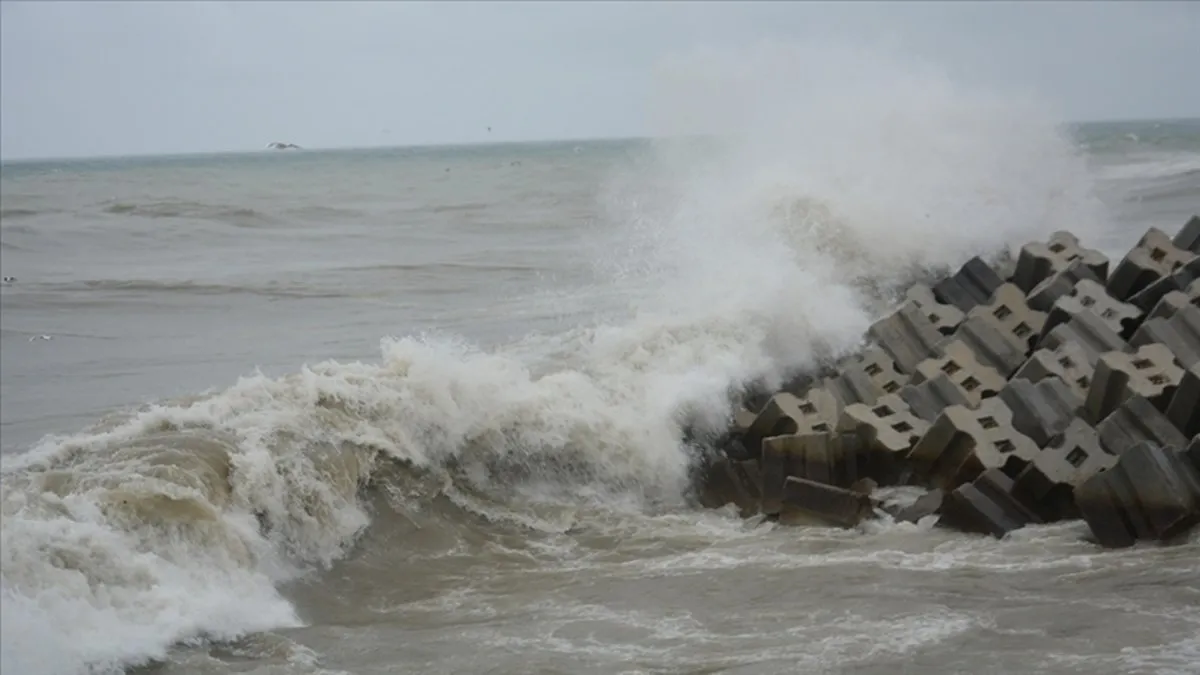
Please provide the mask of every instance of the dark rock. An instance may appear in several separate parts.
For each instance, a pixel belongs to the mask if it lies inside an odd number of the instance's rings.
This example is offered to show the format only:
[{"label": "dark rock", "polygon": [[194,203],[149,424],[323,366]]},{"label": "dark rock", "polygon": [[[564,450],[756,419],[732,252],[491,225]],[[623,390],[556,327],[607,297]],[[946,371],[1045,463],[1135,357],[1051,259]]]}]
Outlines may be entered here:
[{"label": "dark rock", "polygon": [[1013,480],[999,469],[991,469],[982,473],[971,483],[961,485],[947,495],[942,505],[939,525],[971,533],[986,534],[999,538],[1028,524],[1040,522],[1037,516],[1024,507],[1012,494]]},{"label": "dark rock", "polygon": [[1075,499],[1079,510],[1099,543],[1106,547],[1128,547],[1139,540],[1169,541],[1184,534],[1200,520],[1200,509],[1197,504],[1197,493],[1200,477],[1181,452],[1172,447],[1162,447],[1149,442],[1142,442],[1123,453],[1113,468],[1093,476],[1075,490]]}]

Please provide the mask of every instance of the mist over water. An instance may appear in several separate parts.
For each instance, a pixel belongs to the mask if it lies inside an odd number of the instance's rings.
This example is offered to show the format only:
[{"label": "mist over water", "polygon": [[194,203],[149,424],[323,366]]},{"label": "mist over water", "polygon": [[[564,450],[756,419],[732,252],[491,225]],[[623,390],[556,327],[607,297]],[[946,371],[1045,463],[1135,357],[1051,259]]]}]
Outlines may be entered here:
[{"label": "mist over water", "polygon": [[[891,292],[914,277],[1069,229],[1088,243],[1128,240],[1096,192],[1096,174],[1054,114],[1006,93],[973,90],[903,56],[838,47],[772,45],[746,52],[699,51],[664,64],[650,106],[660,138],[602,166],[587,165],[591,149],[506,148],[512,160],[489,155],[358,160],[381,178],[372,186],[320,154],[258,167],[256,199],[228,188],[178,199],[195,166],[164,170],[154,193],[75,204],[72,218],[42,214],[4,197],[5,268],[24,251],[71,246],[72,237],[179,236],[190,251],[231,222],[245,241],[278,252],[302,221],[337,230],[347,258],[378,256],[382,239],[400,255],[436,236],[429,259],[406,263],[404,279],[423,273],[404,293],[442,311],[455,301],[512,312],[517,338],[488,343],[451,329],[380,338],[377,359],[314,361],[282,376],[248,375],[226,389],[172,399],[117,413],[82,431],[60,428],[24,452],[3,455],[3,671],[27,673],[80,672],[163,658],[179,667],[231,672],[226,660],[174,646],[180,640],[262,640],[266,630],[288,646],[247,647],[254,658],[298,672],[320,672],[319,660],[355,659],[333,627],[362,625],[361,640],[404,645],[422,615],[465,641],[478,615],[501,627],[477,639],[546,653],[548,671],[568,671],[583,652],[602,669],[632,658],[652,669],[735,667],[699,645],[724,645],[736,660],[758,649],[817,670],[846,660],[870,666],[995,625],[981,606],[946,597],[938,609],[903,596],[870,610],[833,592],[826,604],[847,643],[797,614],[785,617],[818,650],[746,642],[741,629],[710,620],[736,599],[705,600],[666,580],[659,591],[687,609],[670,621],[645,607],[623,613],[602,599],[637,604],[638,582],[666,572],[725,578],[756,597],[767,587],[738,576],[751,569],[780,585],[781,570],[800,564],[809,593],[838,583],[846,564],[948,571],[1035,568],[1141,567],[1141,552],[1104,556],[1083,545],[1069,525],[996,543],[886,524],[866,533],[751,529],[729,515],[693,511],[686,492],[694,452],[683,444],[684,426],[717,431],[728,421],[731,394],[749,382],[776,384],[789,373],[855,349]],[[228,322],[270,321],[261,304],[241,306],[240,280],[187,279],[151,288],[135,262],[116,280],[55,279],[63,287],[6,287],[5,306],[65,292],[194,299],[198,287],[230,294]],[[433,656],[391,651],[353,671],[480,669],[450,637],[425,636]],[[295,273],[296,302],[346,303],[390,280],[336,276],[346,300]],[[557,269],[559,251],[537,253],[536,243],[562,236],[575,264],[570,282],[509,277],[514,269]],[[474,221],[476,211],[518,209],[536,197],[547,220]],[[605,590],[588,599],[559,586],[555,602],[539,594],[570,570]],[[447,198],[454,175],[491,186],[490,203]],[[567,176],[585,188],[599,217],[583,220],[565,199]],[[472,248],[473,265],[439,265],[435,246]],[[1195,580],[1187,556],[1169,554],[1159,576]],[[246,172],[250,157],[203,160],[205,173]],[[391,229],[436,212],[446,230],[415,229],[396,239]],[[285,276],[286,255],[254,257],[255,274]],[[524,331],[518,309],[548,300],[550,308]],[[296,205],[308,199],[302,174],[321,181],[325,204]],[[409,189],[387,220],[347,211],[397,201]],[[342,604],[395,600],[350,618]],[[101,176],[64,165],[58,169],[85,186]],[[520,633],[519,616],[551,632],[553,639]],[[1200,624],[1194,612],[1172,608],[1183,626]],[[1184,639],[1164,659],[1196,647]],[[864,653],[852,645],[866,638],[878,643]]]}]

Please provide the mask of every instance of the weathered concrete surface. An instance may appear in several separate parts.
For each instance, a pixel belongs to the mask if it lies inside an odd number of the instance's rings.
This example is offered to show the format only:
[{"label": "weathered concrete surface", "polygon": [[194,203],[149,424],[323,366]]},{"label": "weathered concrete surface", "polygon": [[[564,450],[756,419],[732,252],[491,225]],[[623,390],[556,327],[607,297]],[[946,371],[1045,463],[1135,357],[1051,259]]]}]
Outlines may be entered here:
[{"label": "weathered concrete surface", "polygon": [[1069,322],[1072,317],[1085,310],[1090,310],[1115,333],[1121,336],[1131,335],[1141,319],[1143,312],[1137,307],[1131,304],[1121,302],[1108,295],[1104,286],[1089,280],[1083,280],[1078,283],[1069,294],[1058,299],[1049,313],[1041,334],[1042,338],[1055,327]]},{"label": "weathered concrete surface", "polygon": [[863,472],[886,485],[902,483],[908,478],[904,460],[915,444],[927,431],[929,424],[912,413],[903,399],[893,394],[879,398],[874,405],[856,404],[846,407],[838,424],[838,430],[842,432],[852,432],[864,441],[870,454]]},{"label": "weathered concrete surface", "polygon": [[788,477],[795,476],[813,480],[826,484],[847,488],[866,474],[869,455],[867,443],[856,434],[844,433],[817,432],[771,437],[762,440],[761,477],[762,512],[771,515],[779,512],[783,482]]},{"label": "weathered concrete surface", "polygon": [[1069,294],[1076,284],[1084,279],[1103,284],[1104,277],[1098,276],[1080,260],[1072,261],[1065,269],[1055,273],[1041,282],[1027,293],[1027,303],[1030,308],[1042,312],[1049,312],[1055,302],[1060,298]]},{"label": "weathered concrete surface", "polygon": [[845,489],[797,477],[789,477],[784,484],[781,510],[779,514],[779,523],[787,525],[827,524],[845,528],[852,528],[873,515],[874,509],[868,496]]},{"label": "weathered concrete surface", "polygon": [[1186,437],[1191,437],[1200,434],[1200,365],[1196,365],[1185,372],[1166,410],[1166,418]]},{"label": "weathered concrete surface", "polygon": [[1051,234],[1047,242],[1031,242],[1022,247],[1011,280],[1023,293],[1028,293],[1044,281],[1076,262],[1099,280],[1106,279],[1110,260],[1100,251],[1083,247],[1075,235],[1067,231],[1058,231]]},{"label": "weathered concrete surface", "polygon": [[1089,309],[1076,314],[1065,324],[1059,325],[1050,330],[1039,344],[1039,348],[1055,350],[1063,344],[1074,343],[1082,347],[1089,364],[1093,369],[1103,353],[1113,352],[1130,351],[1129,345],[1101,319]]},{"label": "weathered concrete surface", "polygon": [[970,406],[970,402],[960,387],[953,382],[945,373],[940,373],[936,376],[916,385],[910,384],[901,389],[899,396],[907,403],[914,414],[922,420],[932,423],[944,408],[954,405]]},{"label": "weathered concrete surface", "polygon": [[1148,312],[1166,295],[1171,292],[1184,291],[1200,277],[1200,257],[1197,257],[1178,269],[1173,274],[1161,278],[1133,296],[1129,302],[1144,312]]},{"label": "weathered concrete surface", "polygon": [[1028,345],[1012,336],[991,314],[979,313],[965,320],[958,328],[952,338],[964,342],[976,355],[979,362],[993,368],[1004,377],[1009,376],[1023,363],[1029,351]]},{"label": "weathered concrete surface", "polygon": [[926,359],[940,355],[940,343],[943,337],[916,304],[912,302],[906,302],[888,316],[878,321],[869,328],[868,335],[893,361],[900,372],[911,374],[919,363]]},{"label": "weathered concrete surface", "polygon": [[1130,396],[1139,396],[1148,400],[1160,409],[1165,409],[1170,396],[1183,378],[1183,370],[1176,365],[1170,349],[1163,344],[1146,344],[1133,353],[1113,352],[1103,355],[1097,364],[1081,416],[1092,424],[1098,424]]},{"label": "weathered concrete surface", "polygon": [[912,504],[896,513],[894,519],[898,522],[918,523],[922,519],[928,516],[940,514],[945,497],[947,493],[940,489],[934,489],[919,498]]},{"label": "weathered concrete surface", "polygon": [[961,392],[971,406],[978,406],[985,397],[995,396],[1005,385],[1006,379],[993,368],[977,361],[974,351],[962,340],[954,340],[942,346],[943,356],[926,360],[918,364],[912,378],[913,384],[919,384],[944,374]]},{"label": "weathered concrete surface", "polygon": [[1175,236],[1172,241],[1176,247],[1200,255],[1200,215],[1194,215],[1180,230]]},{"label": "weathered concrete surface", "polygon": [[1036,383],[1048,377],[1055,377],[1065,382],[1081,401],[1086,397],[1095,370],[1088,360],[1088,355],[1080,344],[1073,342],[1064,342],[1054,350],[1040,349],[1031,356],[1012,377],[1012,381],[1023,379]]},{"label": "weathered concrete surface", "polygon": [[945,409],[908,455],[916,475],[927,477],[931,485],[948,491],[972,480],[987,469],[1002,468],[1009,476],[1016,476],[1036,457],[1040,450],[1035,442],[1012,427],[1012,413],[998,397],[984,400],[978,410],[956,405]]},{"label": "weathered concrete surface", "polygon": [[1108,279],[1107,287],[1110,295],[1121,301],[1127,301],[1139,292],[1161,278],[1174,273],[1178,268],[1194,259],[1196,254],[1176,247],[1170,238],[1161,230],[1155,227],[1151,227],[1128,254],[1112,271]]},{"label": "weathered concrete surface", "polygon": [[1014,284],[1006,283],[997,288],[988,302],[979,304],[967,314],[968,319],[983,315],[990,316],[1007,339],[1011,342],[1023,345],[1023,355],[1032,350],[1042,332],[1047,317],[1045,313],[1033,310],[1027,305],[1025,293]]},{"label": "weathered concrete surface", "polygon": [[[1188,292],[1174,291],[1165,295],[1146,316],[1146,322],[1155,319],[1170,319],[1180,310],[1190,305],[1200,306],[1200,293],[1197,298],[1189,297]],[[1189,292],[1194,288],[1200,291],[1200,281],[1189,286]]]},{"label": "weathered concrete surface", "polygon": [[744,442],[752,455],[766,437],[833,430],[840,416],[840,406],[836,398],[830,393],[822,389],[812,389],[803,399],[787,392],[773,395],[744,434]]},{"label": "weathered concrete surface", "polygon": [[999,397],[1012,412],[1012,423],[1015,429],[1031,439],[1040,447],[1045,448],[1053,437],[1063,432],[1074,418],[1083,401],[1070,385],[1055,376],[1034,383],[1023,379],[1014,379],[1000,392]]},{"label": "weathered concrete surface", "polygon": [[1057,436],[1014,481],[1013,494],[1046,523],[1079,516],[1074,500],[1074,489],[1092,476],[1115,465],[1118,458],[1102,449],[1095,430],[1079,418],[1074,418],[1064,432]]},{"label": "weathered concrete surface", "polygon": [[1075,500],[1080,512],[1100,544],[1107,547],[1128,547],[1139,540],[1171,540],[1185,533],[1200,520],[1195,484],[1200,483],[1200,477],[1178,449],[1142,442],[1124,452],[1114,467],[1091,477],[1075,490]]},{"label": "weathered concrete surface", "polygon": [[951,335],[965,317],[964,313],[954,306],[939,302],[930,287],[924,284],[915,284],[906,291],[905,296],[908,300],[915,302],[929,320],[942,335]]},{"label": "weathered concrete surface", "polygon": [[899,372],[890,356],[878,347],[866,350],[860,356],[844,366],[837,375],[823,381],[822,387],[829,391],[838,399],[842,406],[858,403],[872,404],[881,396],[899,391],[909,381],[909,376]]},{"label": "weathered concrete surface", "polygon": [[987,303],[993,294],[1005,281],[979,257],[975,257],[968,261],[953,275],[936,284],[933,288],[934,295],[940,302],[954,306],[964,313],[969,311],[978,305]]},{"label": "weathered concrete surface", "polygon": [[1136,347],[1153,343],[1160,343],[1166,345],[1179,363],[1188,369],[1200,362],[1200,308],[1188,305],[1180,309],[1169,319],[1154,319],[1147,321],[1139,328],[1130,341],[1130,345]]},{"label": "weathered concrete surface", "polygon": [[719,508],[732,503],[737,507],[742,517],[749,517],[759,512],[760,492],[759,486],[761,481],[757,461],[736,462],[724,457],[715,460],[704,472],[698,491],[698,498],[701,505],[707,508]]},{"label": "weathered concrete surface", "polygon": [[1112,454],[1119,455],[1145,440],[1161,446],[1183,447],[1188,439],[1148,400],[1139,396],[1134,396],[1126,401],[1096,427],[1102,448]]},{"label": "weathered concrete surface", "polygon": [[964,484],[947,494],[942,505],[939,525],[967,532],[990,535],[999,538],[1028,524],[1039,522],[1038,517],[1022,505],[1012,494],[1013,479],[999,469],[990,469],[981,474],[971,483]]}]

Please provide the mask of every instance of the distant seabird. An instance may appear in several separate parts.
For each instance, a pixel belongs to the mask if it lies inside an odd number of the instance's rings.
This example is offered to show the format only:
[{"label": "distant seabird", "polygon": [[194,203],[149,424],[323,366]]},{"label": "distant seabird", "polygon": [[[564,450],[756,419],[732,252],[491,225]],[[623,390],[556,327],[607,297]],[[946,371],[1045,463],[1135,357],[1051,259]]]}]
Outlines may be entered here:
[{"label": "distant seabird", "polygon": [[29,342],[33,342],[39,340],[44,340],[48,341],[52,339],[52,335],[36,335],[29,338]]}]

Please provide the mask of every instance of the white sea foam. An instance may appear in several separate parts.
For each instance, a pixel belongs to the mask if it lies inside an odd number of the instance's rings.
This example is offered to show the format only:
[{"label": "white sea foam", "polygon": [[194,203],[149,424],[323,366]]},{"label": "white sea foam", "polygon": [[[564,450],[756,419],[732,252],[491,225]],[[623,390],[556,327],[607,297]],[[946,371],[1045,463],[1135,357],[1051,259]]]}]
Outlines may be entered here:
[{"label": "white sea foam", "polygon": [[[739,53],[688,54],[663,65],[652,106],[662,135],[705,133],[702,142],[663,141],[652,161],[614,178],[607,196],[619,218],[612,239],[594,251],[600,270],[629,295],[629,320],[578,329],[489,352],[452,340],[384,339],[380,364],[324,362],[284,378],[248,377],[221,393],[148,409],[75,436],[48,439],[18,459],[6,458],[3,503],[3,670],[34,675],[161,656],[173,641],[197,635],[225,637],[297,621],[273,585],[306,567],[337,560],[369,521],[356,493],[385,455],[434,470],[451,464],[478,482],[534,474],[538,482],[575,481],[670,503],[687,484],[688,456],[679,441],[684,421],[723,425],[730,386],[766,377],[854,346],[873,317],[864,287],[893,283],[920,266],[948,266],[1067,227],[1087,238],[1105,225],[1083,163],[1049,118],[1027,103],[961,87],[931,68],[896,56],[843,48],[772,46]],[[234,439],[209,453],[210,464],[173,469],[195,436],[210,433]],[[556,360],[528,356],[535,342]]]}]

